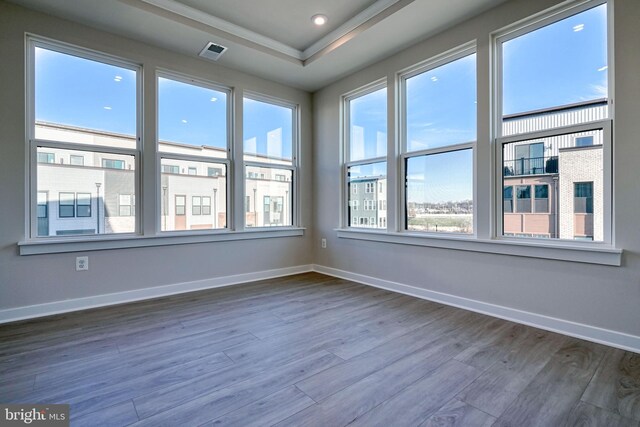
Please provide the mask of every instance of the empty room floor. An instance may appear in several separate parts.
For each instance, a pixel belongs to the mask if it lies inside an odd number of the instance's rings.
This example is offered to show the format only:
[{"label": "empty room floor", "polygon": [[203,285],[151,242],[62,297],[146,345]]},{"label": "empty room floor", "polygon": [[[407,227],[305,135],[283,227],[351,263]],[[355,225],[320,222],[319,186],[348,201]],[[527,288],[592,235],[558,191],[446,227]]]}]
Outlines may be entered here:
[{"label": "empty room floor", "polygon": [[305,274],[0,326],[0,403],[70,403],[72,425],[216,426],[221,425],[250,426],[436,426],[447,425],[480,426],[640,426],[640,355],[316,273]]}]

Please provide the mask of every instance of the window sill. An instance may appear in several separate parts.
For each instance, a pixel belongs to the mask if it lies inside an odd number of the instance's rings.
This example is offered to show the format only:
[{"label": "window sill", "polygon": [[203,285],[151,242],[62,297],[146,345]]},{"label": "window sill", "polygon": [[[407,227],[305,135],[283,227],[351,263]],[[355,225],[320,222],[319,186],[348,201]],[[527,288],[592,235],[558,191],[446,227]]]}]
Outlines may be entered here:
[{"label": "window sill", "polygon": [[241,231],[199,232],[170,232],[152,236],[127,235],[111,236],[101,236],[93,238],[50,238],[22,241],[18,243],[20,255],[31,255],[90,251],[175,245],[216,242],[300,236],[304,235],[305,228],[284,227],[279,229],[267,228],[259,228]]},{"label": "window sill", "polygon": [[377,231],[346,229],[336,229],[337,237],[341,238],[399,244],[458,250],[505,255],[547,259],[614,266],[620,266],[622,259],[622,249],[596,244],[580,246],[567,244],[559,244],[523,242],[510,240],[494,240],[480,239],[464,236],[439,236],[397,232],[393,233]]}]

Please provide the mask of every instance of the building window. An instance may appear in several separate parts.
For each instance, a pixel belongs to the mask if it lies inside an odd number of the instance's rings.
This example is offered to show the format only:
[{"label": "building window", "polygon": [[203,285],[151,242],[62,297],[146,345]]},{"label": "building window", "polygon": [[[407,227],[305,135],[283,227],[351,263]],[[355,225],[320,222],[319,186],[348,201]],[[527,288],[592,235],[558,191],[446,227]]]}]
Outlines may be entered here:
[{"label": "building window", "polygon": [[103,168],[114,169],[125,169],[125,163],[123,160],[109,159],[102,159],[102,166]]},{"label": "building window", "polygon": [[84,156],[78,155],[70,155],[70,164],[74,166],[84,166]]},{"label": "building window", "polygon": [[50,164],[55,163],[55,153],[39,152],[37,154],[37,159],[38,163],[48,163]]},{"label": "building window", "polygon": [[186,196],[184,195],[176,195],[175,198],[175,215],[179,216],[183,216],[186,215]]},{"label": "building window", "polygon": [[134,196],[130,194],[118,194],[118,216],[134,216]]},{"label": "building window", "polygon": [[473,234],[473,153],[476,142],[476,60],[475,47],[467,47],[447,56],[410,70],[401,75],[401,90],[404,100],[403,159],[405,174],[404,208],[406,221],[404,225],[406,230],[427,232]]},{"label": "building window", "polygon": [[91,193],[77,193],[76,198],[76,217],[91,217]]},{"label": "building window", "polygon": [[202,215],[211,215],[211,197],[207,196],[203,196],[202,199],[202,207],[201,212],[202,210]]},{"label": "building window", "polygon": [[222,169],[220,168],[212,167],[208,167],[207,170],[207,176],[214,177],[223,175],[222,174]]},{"label": "building window", "polygon": [[[251,196],[254,202],[253,209],[245,213],[245,226],[250,227],[285,226],[295,225],[294,194],[294,182],[297,172],[297,120],[298,110],[297,106],[264,97],[260,95],[246,95],[243,100],[244,165],[246,170],[245,185],[245,196]],[[263,204],[259,207],[255,200],[263,200]]]},{"label": "building window", "polygon": [[594,137],[591,135],[587,136],[575,137],[575,146],[578,147],[583,147],[590,146],[594,145]]},{"label": "building window", "polygon": [[59,195],[59,218],[71,218],[75,217],[75,193],[61,192]]},{"label": "building window", "polygon": [[583,182],[579,183],[574,183],[574,213],[593,214],[593,182]]},{"label": "building window", "polygon": [[518,213],[531,213],[531,186],[527,185],[525,186],[516,186],[516,195],[517,201],[516,208]]},{"label": "building window", "polygon": [[505,213],[512,213],[514,212],[513,207],[513,186],[505,186],[503,189],[503,208]]},{"label": "building window", "polygon": [[202,198],[199,196],[192,196],[192,215],[197,216],[202,214]]},{"label": "building window", "polygon": [[[162,195],[164,200],[172,200],[175,196],[175,212],[162,219],[162,231],[170,231],[209,228],[225,228],[227,212],[226,197],[228,184],[226,176],[230,166],[228,125],[229,117],[229,103],[230,89],[209,82],[189,79],[163,72],[158,74],[157,80],[158,94],[158,149],[161,159],[161,171],[160,178],[164,190]],[[205,197],[208,201],[208,213],[205,213],[203,194],[213,194],[216,199],[215,207],[218,218],[210,225],[192,224],[190,216],[211,215],[211,196]],[[185,218],[174,218],[173,216],[186,216],[186,201],[188,197],[192,202],[192,208],[189,216]],[[198,171],[207,171],[206,176],[198,175]]]},{"label": "building window", "polygon": [[[353,205],[358,206],[362,200],[363,209],[368,211],[371,202],[378,203],[370,199],[365,200],[364,197],[385,198],[386,194],[376,194],[376,185],[381,186],[387,179],[387,89],[383,83],[378,83],[348,95],[343,98],[345,106],[345,121],[344,138],[346,145],[347,160],[346,165],[346,186],[348,198],[347,206]],[[360,217],[358,221],[349,221],[350,216],[347,211],[347,225],[351,227],[376,227],[366,217]],[[360,195],[357,189],[360,185],[364,191]]]},{"label": "building window", "polygon": [[534,212],[539,213],[549,213],[549,185],[534,185],[535,200],[534,205],[535,205]]},{"label": "building window", "polygon": [[[516,210],[522,217],[508,216],[512,211],[504,198],[502,204],[503,214],[500,219],[504,236],[527,237],[543,237],[572,240],[577,236],[592,235],[595,241],[610,242],[610,224],[605,224],[605,218],[610,218],[611,194],[611,162],[604,161],[611,156],[611,126],[609,100],[607,4],[601,1],[589,1],[574,5],[560,12],[556,10],[527,24],[510,28],[494,39],[498,66],[496,77],[497,145],[500,158],[498,178],[505,195],[508,188],[516,188]],[[582,182],[592,182],[595,197],[590,199],[593,213],[588,219],[575,214],[574,207],[586,208],[587,198],[578,200],[574,194]],[[580,58],[578,67],[575,58]]]}]

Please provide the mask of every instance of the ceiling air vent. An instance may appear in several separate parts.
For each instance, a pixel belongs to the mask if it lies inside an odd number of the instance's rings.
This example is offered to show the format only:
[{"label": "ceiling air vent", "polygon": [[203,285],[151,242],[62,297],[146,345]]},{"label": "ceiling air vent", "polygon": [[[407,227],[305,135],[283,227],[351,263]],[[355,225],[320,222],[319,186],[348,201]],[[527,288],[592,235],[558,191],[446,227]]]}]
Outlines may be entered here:
[{"label": "ceiling air vent", "polygon": [[217,61],[222,54],[227,50],[227,47],[222,46],[212,42],[209,42],[200,53],[199,56],[215,61]]}]

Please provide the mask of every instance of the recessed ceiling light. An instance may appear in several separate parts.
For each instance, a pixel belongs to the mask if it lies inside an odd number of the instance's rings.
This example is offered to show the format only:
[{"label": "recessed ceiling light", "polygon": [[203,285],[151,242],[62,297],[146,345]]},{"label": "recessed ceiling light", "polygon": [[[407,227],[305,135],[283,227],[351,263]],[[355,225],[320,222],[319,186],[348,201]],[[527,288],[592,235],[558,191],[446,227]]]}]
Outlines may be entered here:
[{"label": "recessed ceiling light", "polygon": [[318,26],[321,26],[325,24],[328,20],[328,19],[325,15],[319,14],[315,15],[314,15],[311,19],[314,24]]}]

